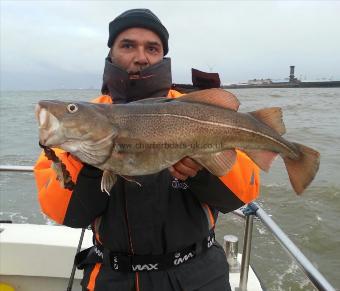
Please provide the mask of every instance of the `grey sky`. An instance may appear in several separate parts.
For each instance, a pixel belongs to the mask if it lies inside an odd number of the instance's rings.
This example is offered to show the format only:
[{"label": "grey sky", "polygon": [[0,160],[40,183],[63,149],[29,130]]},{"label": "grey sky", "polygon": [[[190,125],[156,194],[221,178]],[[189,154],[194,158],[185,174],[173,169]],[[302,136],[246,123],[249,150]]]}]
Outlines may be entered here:
[{"label": "grey sky", "polygon": [[333,80],[340,80],[340,2],[335,1],[106,1],[10,1],[0,0],[1,6],[1,89],[91,88],[100,88],[104,59],[108,52],[106,44],[108,35],[108,24],[115,16],[130,8],[149,8],[160,18],[170,33],[170,50],[169,55],[172,59],[173,82],[190,82],[190,68],[194,67],[201,70],[219,72],[223,83],[237,82],[255,78],[265,78],[282,79],[289,75],[289,65],[296,65],[296,76],[312,80],[332,77]]}]

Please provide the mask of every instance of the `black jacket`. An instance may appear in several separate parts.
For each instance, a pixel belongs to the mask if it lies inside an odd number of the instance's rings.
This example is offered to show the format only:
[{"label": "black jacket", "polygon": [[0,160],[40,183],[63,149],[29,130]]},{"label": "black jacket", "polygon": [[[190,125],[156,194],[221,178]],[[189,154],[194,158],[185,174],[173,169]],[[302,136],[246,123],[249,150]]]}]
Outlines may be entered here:
[{"label": "black jacket", "polygon": [[[202,240],[208,235],[212,225],[207,209],[216,221],[218,213],[218,209],[210,205],[216,203],[214,197],[221,196],[228,197],[230,203],[220,210],[224,212],[239,208],[243,204],[220,180],[204,170],[200,171],[197,176],[184,182],[171,177],[168,169],[153,175],[135,177],[142,186],[119,177],[109,196],[100,190],[101,171],[90,166],[85,166],[80,173],[65,217],[64,224],[74,227],[85,227],[92,223],[96,232],[97,243],[112,251],[129,254],[148,255],[160,255],[180,250]],[[204,254],[184,264],[166,271],[152,272],[140,272],[139,277],[139,286],[141,290],[181,290],[176,288],[172,289],[169,282],[174,279],[184,290],[196,290],[216,278],[216,284],[222,284],[225,280],[227,273],[227,264],[223,252],[218,243]],[[135,287],[136,281],[135,274],[123,273],[117,273],[104,263],[96,281],[105,286],[112,286],[112,289],[102,289],[97,286],[95,290],[128,290],[127,286]],[[85,268],[84,287],[88,285],[93,265],[89,265]],[[160,284],[165,284],[163,289],[154,288]]]}]

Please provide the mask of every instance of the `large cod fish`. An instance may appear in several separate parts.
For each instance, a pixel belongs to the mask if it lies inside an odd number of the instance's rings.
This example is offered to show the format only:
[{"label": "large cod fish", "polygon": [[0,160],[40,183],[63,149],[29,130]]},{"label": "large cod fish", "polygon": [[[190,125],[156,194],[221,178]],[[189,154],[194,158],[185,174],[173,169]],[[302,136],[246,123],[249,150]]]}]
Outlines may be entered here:
[{"label": "large cod fish", "polygon": [[84,162],[103,170],[102,191],[109,192],[116,180],[116,174],[129,179],[134,176],[156,173],[171,166],[186,156],[195,160],[216,176],[223,176],[230,170],[236,159],[236,149],[243,151],[264,171],[268,171],[274,158],[279,155],[283,158],[292,186],[297,194],[301,194],[314,178],[319,166],[319,152],[303,145],[288,141],[282,137],[285,131],[280,107],[267,108],[247,113],[237,112],[240,103],[234,95],[222,89],[209,89],[191,93],[175,99],[163,98],[151,98],[126,104],[98,104],[83,102],[40,101],[36,108],[36,115],[39,125],[39,139],[41,144],[47,147],[55,147],[65,150]]}]

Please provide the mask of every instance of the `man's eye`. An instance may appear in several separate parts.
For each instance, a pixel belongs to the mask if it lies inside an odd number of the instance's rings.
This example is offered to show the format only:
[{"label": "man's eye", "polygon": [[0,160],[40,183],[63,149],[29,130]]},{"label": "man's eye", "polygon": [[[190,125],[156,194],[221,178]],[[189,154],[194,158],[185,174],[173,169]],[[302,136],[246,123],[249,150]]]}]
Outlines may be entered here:
[{"label": "man's eye", "polygon": [[152,53],[157,53],[158,51],[159,50],[155,47],[149,47],[148,50]]},{"label": "man's eye", "polygon": [[122,47],[123,48],[129,49],[134,47],[133,46],[132,44],[125,43],[127,44],[123,44]]}]

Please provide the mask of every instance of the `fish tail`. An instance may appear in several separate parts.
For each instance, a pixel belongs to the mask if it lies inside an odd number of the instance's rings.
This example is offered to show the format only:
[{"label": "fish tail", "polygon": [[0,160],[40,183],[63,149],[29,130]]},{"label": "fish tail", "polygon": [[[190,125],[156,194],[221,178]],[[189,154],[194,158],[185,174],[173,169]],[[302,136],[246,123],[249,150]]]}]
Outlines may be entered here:
[{"label": "fish tail", "polygon": [[283,157],[284,162],[289,176],[289,178],[293,188],[298,195],[302,194],[306,187],[311,183],[315,176],[319,168],[320,158],[320,154],[313,149],[303,145],[296,143],[292,143],[296,146],[300,153],[299,159],[293,159],[287,156]]}]

